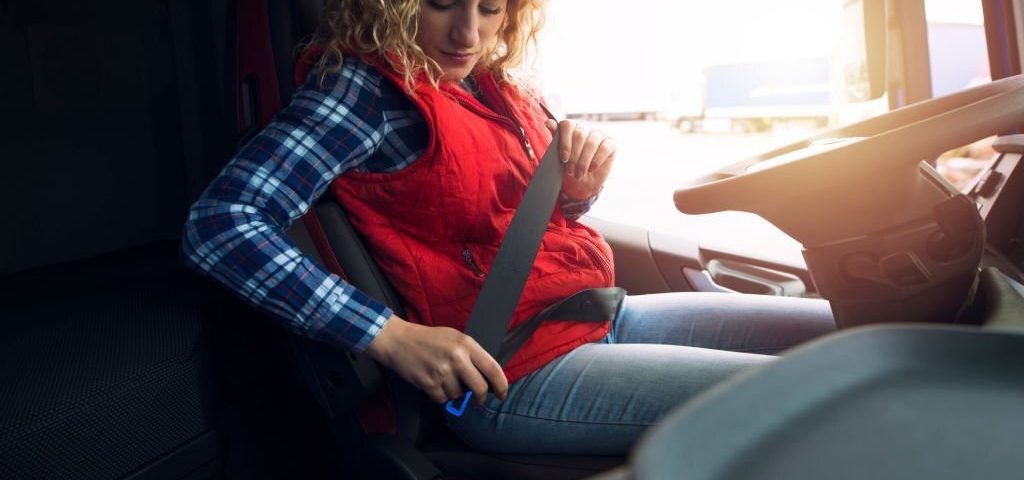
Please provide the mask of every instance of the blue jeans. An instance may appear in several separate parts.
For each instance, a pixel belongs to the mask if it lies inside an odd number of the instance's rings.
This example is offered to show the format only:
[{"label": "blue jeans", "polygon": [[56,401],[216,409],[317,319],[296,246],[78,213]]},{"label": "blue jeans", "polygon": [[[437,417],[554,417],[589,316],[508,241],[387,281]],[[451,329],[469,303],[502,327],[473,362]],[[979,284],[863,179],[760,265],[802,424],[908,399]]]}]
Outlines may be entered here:
[{"label": "blue jeans", "polygon": [[460,419],[449,416],[449,425],[472,447],[491,452],[566,454],[626,454],[644,431],[671,409],[723,379],[772,360],[775,353],[836,329],[828,303],[822,300],[715,293],[670,293],[626,297],[606,339],[582,346],[512,384],[506,402],[500,402],[491,394],[483,406],[472,405]]}]

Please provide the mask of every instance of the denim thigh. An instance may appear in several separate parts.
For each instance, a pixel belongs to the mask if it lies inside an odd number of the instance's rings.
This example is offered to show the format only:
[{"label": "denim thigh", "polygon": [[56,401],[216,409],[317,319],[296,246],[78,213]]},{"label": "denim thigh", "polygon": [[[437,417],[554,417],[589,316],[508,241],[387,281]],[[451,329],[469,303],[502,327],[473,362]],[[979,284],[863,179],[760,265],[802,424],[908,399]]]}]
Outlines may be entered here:
[{"label": "denim thigh", "polygon": [[584,345],[512,384],[505,402],[490,396],[483,406],[472,406],[461,418],[449,418],[449,424],[467,443],[481,450],[509,453],[582,454],[626,454],[646,428],[658,421],[665,413],[719,381],[771,361],[772,354],[835,329],[827,301],[731,294],[676,293],[626,297],[609,335],[601,342]]}]

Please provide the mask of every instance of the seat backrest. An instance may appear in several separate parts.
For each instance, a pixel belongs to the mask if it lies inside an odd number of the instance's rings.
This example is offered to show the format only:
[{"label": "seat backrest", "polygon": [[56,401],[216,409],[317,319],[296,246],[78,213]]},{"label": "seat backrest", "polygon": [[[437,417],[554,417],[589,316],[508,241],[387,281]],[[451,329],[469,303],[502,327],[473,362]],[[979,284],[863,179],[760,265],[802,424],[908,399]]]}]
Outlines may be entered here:
[{"label": "seat backrest", "polygon": [[[367,356],[346,353],[317,342],[296,337],[293,342],[306,383],[315,399],[338,429],[344,429],[346,434],[397,433],[415,443],[423,431],[421,411],[431,411],[422,406],[426,396],[388,371],[380,368]],[[320,25],[324,0],[240,0],[238,80],[241,141],[267,123],[271,117],[294,92],[293,71],[299,47]],[[404,314],[401,302],[361,241],[359,235],[348,221],[343,209],[327,195],[310,209],[303,221],[294,223],[288,233],[302,252],[317,260],[329,270],[343,277],[358,289],[386,304],[400,316]],[[368,403],[371,396],[381,397],[384,383],[389,384],[390,394],[385,397],[393,412],[359,413],[362,432],[351,432],[351,418],[357,408]]]},{"label": "seat backrest", "polygon": [[[385,377],[390,390],[390,397],[394,407],[394,418],[384,418],[383,422],[394,421],[393,426],[375,420],[373,424],[364,422],[364,428],[373,433],[388,432],[397,434],[415,445],[425,434],[438,430],[441,409],[431,405],[423,394],[389,370],[379,370],[376,376],[369,365],[371,361],[364,355],[341,354],[307,340],[305,349],[317,359],[310,367],[320,379],[314,381],[315,388],[326,390],[317,397],[330,400],[332,404],[326,406],[333,415],[355,407],[357,403],[372,395]],[[323,198],[317,202],[300,224],[294,225],[289,234],[304,252],[312,255],[329,269],[341,275],[350,283],[368,295],[385,303],[399,316],[404,316],[404,309],[399,297],[370,255],[360,235],[350,223],[343,208],[331,198]],[[343,388],[331,383],[329,379],[340,374],[349,379]]]},{"label": "seat backrest", "polygon": [[[344,210],[334,199],[325,197],[319,200],[311,211],[310,218],[304,219],[302,226],[308,231],[314,250],[308,250],[306,245],[299,246],[308,252],[314,252],[328,268],[335,269],[343,275],[347,281],[372,297],[387,304],[399,317],[404,316],[404,308],[397,293],[373,260],[365,246],[361,236],[350,223]],[[324,252],[334,258],[323,258]]]}]

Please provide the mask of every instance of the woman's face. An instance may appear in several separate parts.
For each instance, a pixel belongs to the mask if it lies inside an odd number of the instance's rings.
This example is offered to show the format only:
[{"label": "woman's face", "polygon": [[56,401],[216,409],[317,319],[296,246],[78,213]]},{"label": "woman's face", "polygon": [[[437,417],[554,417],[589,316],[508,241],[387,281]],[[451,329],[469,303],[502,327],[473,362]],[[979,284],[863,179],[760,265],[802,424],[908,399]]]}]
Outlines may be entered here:
[{"label": "woman's face", "polygon": [[499,29],[502,25],[506,15],[507,0],[420,0],[420,10],[418,31],[416,39],[417,43],[429,57],[436,61],[443,69],[442,81],[459,81],[468,76],[483,54],[495,45]]}]

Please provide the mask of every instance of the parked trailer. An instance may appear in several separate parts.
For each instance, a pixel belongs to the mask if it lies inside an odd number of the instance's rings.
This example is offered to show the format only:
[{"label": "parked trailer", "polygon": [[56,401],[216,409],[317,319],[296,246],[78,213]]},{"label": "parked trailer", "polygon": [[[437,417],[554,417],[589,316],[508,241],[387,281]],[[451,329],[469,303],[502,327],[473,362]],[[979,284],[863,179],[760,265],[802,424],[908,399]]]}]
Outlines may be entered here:
[{"label": "parked trailer", "polygon": [[[748,62],[714,65],[704,69],[704,84],[700,95],[691,95],[703,102],[703,108],[688,108],[686,112],[671,116],[682,131],[726,132],[743,133],[768,131],[782,127],[820,128],[858,120],[878,113],[875,106],[864,107],[848,98],[839,98],[847,91],[846,76],[840,74],[833,57],[821,56],[795,60],[764,62]],[[930,56],[933,96],[940,96],[990,80],[983,27],[977,24],[946,22],[928,22],[929,44],[934,51]]]},{"label": "parked trailer", "polygon": [[715,65],[705,69],[704,107],[700,118],[680,117],[676,123],[687,131],[730,131],[736,133],[761,132],[784,125],[795,125],[812,128],[827,126],[832,108],[832,61],[830,57],[813,57],[811,58],[771,62],[749,62]]}]

